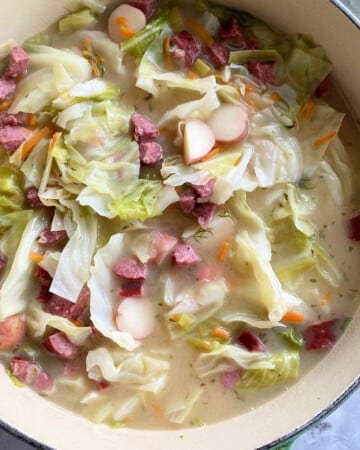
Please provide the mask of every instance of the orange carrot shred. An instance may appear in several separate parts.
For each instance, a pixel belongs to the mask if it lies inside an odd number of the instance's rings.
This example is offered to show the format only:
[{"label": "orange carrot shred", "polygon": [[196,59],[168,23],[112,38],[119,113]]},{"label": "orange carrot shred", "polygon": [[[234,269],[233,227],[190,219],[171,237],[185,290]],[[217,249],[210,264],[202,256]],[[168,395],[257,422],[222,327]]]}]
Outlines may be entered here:
[{"label": "orange carrot shred", "polygon": [[230,247],[230,242],[226,241],[222,244],[222,245],[219,251],[217,256],[217,260],[221,262],[225,259]]},{"label": "orange carrot shred", "polygon": [[11,105],[13,100],[11,99],[12,100],[3,101],[0,105],[0,111],[2,111],[9,108]]},{"label": "orange carrot shred", "polygon": [[91,39],[87,37],[88,38],[85,38],[84,42],[84,46],[86,50],[90,52],[92,50],[92,46]]},{"label": "orange carrot shred", "polygon": [[75,326],[80,327],[82,327],[83,326],[81,322],[78,320],[72,320],[72,322]]},{"label": "orange carrot shred", "polygon": [[42,254],[35,252],[31,252],[29,255],[30,260],[36,263],[38,263],[42,261],[44,257]]},{"label": "orange carrot shred", "polygon": [[303,322],[304,318],[302,313],[295,311],[289,311],[283,316],[282,321],[294,323],[299,323]]},{"label": "orange carrot shred", "polygon": [[186,24],[196,33],[206,46],[207,45],[211,45],[214,41],[214,40],[201,24],[194,20],[190,18],[186,20]]},{"label": "orange carrot shred", "polygon": [[272,92],[271,96],[272,100],[276,103],[280,101],[281,99],[281,97],[278,92]]},{"label": "orange carrot shred", "polygon": [[310,118],[313,112],[315,105],[315,103],[311,100],[309,100],[305,105],[302,110],[301,113],[301,121],[303,121]]},{"label": "orange carrot shred", "polygon": [[135,31],[131,29],[124,26],[120,26],[119,29],[120,33],[126,37],[127,38],[129,38],[133,37],[136,33]]},{"label": "orange carrot shred", "polygon": [[29,125],[31,128],[35,128],[37,124],[37,122],[36,115],[34,113],[30,113],[29,118]]},{"label": "orange carrot shred", "polygon": [[21,150],[21,160],[24,161],[28,156],[36,145],[44,138],[49,137],[51,136],[53,131],[51,127],[49,126],[45,126],[45,127],[36,132],[32,134],[28,140],[23,143]]},{"label": "orange carrot shred", "polygon": [[239,157],[238,157],[234,163],[234,166],[238,166],[242,160],[242,156],[241,156]]},{"label": "orange carrot shred", "polygon": [[333,139],[337,134],[338,133],[334,130],[327,135],[321,138],[314,142],[314,146],[316,147],[320,147]]},{"label": "orange carrot shred", "polygon": [[246,94],[250,93],[254,91],[254,88],[249,84],[245,83],[245,92]]},{"label": "orange carrot shred", "polygon": [[327,305],[329,301],[331,296],[331,292],[329,291],[325,293],[321,301],[320,306],[325,306]]},{"label": "orange carrot shred", "polygon": [[210,159],[217,154],[222,150],[222,147],[218,146],[218,147],[213,148],[209,153],[200,160],[202,162],[204,162]]},{"label": "orange carrot shred", "polygon": [[211,335],[215,337],[224,340],[226,340],[230,338],[230,334],[229,331],[224,328],[220,326],[217,326],[212,330]]},{"label": "orange carrot shred", "polygon": [[197,74],[191,71],[188,71],[187,75],[186,75],[188,79],[195,80],[193,79],[197,79],[200,77]]},{"label": "orange carrot shred", "polygon": [[170,52],[170,36],[166,36],[163,41],[163,52],[165,65],[168,70],[173,70],[173,63]]},{"label": "orange carrot shred", "polygon": [[50,142],[49,145],[48,149],[48,153],[51,153],[57,144],[62,134],[61,132],[56,132],[52,137]]}]

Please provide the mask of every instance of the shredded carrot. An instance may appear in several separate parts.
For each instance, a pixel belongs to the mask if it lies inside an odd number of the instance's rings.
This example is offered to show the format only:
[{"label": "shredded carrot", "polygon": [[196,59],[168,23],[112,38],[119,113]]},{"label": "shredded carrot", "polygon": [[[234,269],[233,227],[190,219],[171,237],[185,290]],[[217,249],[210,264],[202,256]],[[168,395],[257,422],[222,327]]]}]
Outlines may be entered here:
[{"label": "shredded carrot", "polygon": [[173,70],[173,63],[170,52],[170,36],[166,36],[163,41],[163,52],[165,65],[168,70]]},{"label": "shredded carrot", "polygon": [[186,24],[196,33],[203,42],[203,43],[207,45],[211,45],[214,41],[214,40],[201,24],[194,20],[190,18],[186,20]]},{"label": "shredded carrot", "polygon": [[119,29],[120,33],[127,38],[129,38],[133,37],[136,33],[135,31],[129,28],[124,26],[120,26]]},{"label": "shredded carrot", "polygon": [[224,328],[220,326],[217,326],[212,330],[211,335],[215,337],[224,340],[226,340],[230,338],[230,334],[229,331]]},{"label": "shredded carrot", "polygon": [[325,293],[324,296],[321,301],[320,306],[325,306],[327,305],[329,301],[331,296],[331,292],[329,291]]},{"label": "shredded carrot", "polygon": [[200,77],[197,74],[191,71],[188,71],[187,75],[186,75],[188,79],[195,80],[193,79],[197,79]]},{"label": "shredded carrot", "polygon": [[41,141],[41,139],[52,136],[53,130],[50,126],[45,126],[45,127],[36,132],[32,134],[28,140],[24,142],[24,143],[21,150],[21,160],[24,161],[28,156],[36,145]]},{"label": "shredded carrot", "polygon": [[2,111],[9,108],[11,105],[13,100],[11,99],[12,100],[3,101],[0,105],[0,111]]},{"label": "shredded carrot", "polygon": [[199,161],[204,162],[210,159],[217,154],[222,150],[222,147],[218,146],[214,148],[213,149]]},{"label": "shredded carrot", "polygon": [[84,46],[86,50],[90,52],[92,49],[92,44],[91,39],[87,37],[87,38],[84,39]]},{"label": "shredded carrot", "polygon": [[179,321],[181,317],[181,315],[180,314],[176,314],[172,316],[171,315],[170,320],[173,322],[179,322]]},{"label": "shredded carrot", "polygon": [[242,160],[242,156],[241,156],[239,157],[238,157],[234,163],[234,166],[238,166]]},{"label": "shredded carrot", "polygon": [[289,311],[283,316],[282,321],[294,323],[299,323],[303,322],[304,318],[302,313],[295,311]]},{"label": "shredded carrot", "polygon": [[320,147],[333,139],[337,134],[338,133],[334,130],[327,135],[321,138],[314,142],[314,146],[316,147]]},{"label": "shredded carrot", "polygon": [[31,128],[35,128],[37,124],[37,122],[36,115],[34,113],[30,113],[29,118],[29,125]]},{"label": "shredded carrot", "polygon": [[100,77],[100,72],[98,67],[94,61],[90,61],[90,65],[92,70],[92,73],[93,77],[97,78]]},{"label": "shredded carrot", "polygon": [[44,257],[42,254],[35,252],[31,252],[29,255],[30,260],[31,260],[36,263],[38,263],[42,261]]},{"label": "shredded carrot", "polygon": [[129,23],[128,19],[126,19],[126,18],[122,16],[118,16],[115,21],[117,25],[122,26],[128,27]]},{"label": "shredded carrot", "polygon": [[254,89],[250,84],[246,83],[245,84],[245,92],[246,94],[250,93],[254,91]]},{"label": "shredded carrot", "polygon": [[225,258],[229,250],[230,246],[230,242],[226,241],[222,244],[222,245],[218,253],[217,258],[218,261],[222,262]]},{"label": "shredded carrot", "polygon": [[256,107],[255,103],[251,100],[246,100],[246,102],[250,108],[252,108],[254,111],[256,108]]},{"label": "shredded carrot", "polygon": [[281,97],[278,92],[273,92],[271,95],[272,100],[276,103],[280,101],[281,99]]},{"label": "shredded carrot", "polygon": [[52,137],[50,142],[49,145],[48,149],[48,153],[51,153],[57,144],[62,134],[61,132],[56,132]]},{"label": "shredded carrot", "polygon": [[222,73],[217,73],[216,72],[215,77],[217,81],[217,82],[222,83],[223,83],[223,78],[221,74]]},{"label": "shredded carrot", "polygon": [[303,121],[310,118],[313,112],[315,105],[315,103],[311,100],[309,100],[305,105],[302,110],[301,113],[301,121]]},{"label": "shredded carrot", "polygon": [[72,320],[72,322],[75,326],[80,327],[82,327],[83,326],[81,322],[78,320]]}]

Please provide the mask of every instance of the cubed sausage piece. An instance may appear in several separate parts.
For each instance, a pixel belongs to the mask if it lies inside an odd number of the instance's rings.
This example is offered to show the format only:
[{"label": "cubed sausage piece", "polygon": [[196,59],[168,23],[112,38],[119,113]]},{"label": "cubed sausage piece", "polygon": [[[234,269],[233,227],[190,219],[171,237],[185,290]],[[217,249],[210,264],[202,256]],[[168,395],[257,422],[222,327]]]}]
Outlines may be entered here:
[{"label": "cubed sausage piece", "polygon": [[144,295],[144,291],[143,280],[123,280],[122,283],[121,287],[119,291],[119,295],[125,297],[140,297]]},{"label": "cubed sausage piece", "polygon": [[20,47],[14,47],[10,56],[10,59],[8,65],[4,75],[6,77],[4,78],[17,79],[21,77],[26,74],[29,62],[29,55]]},{"label": "cubed sausage piece", "polygon": [[21,382],[27,385],[31,386],[38,391],[41,392],[50,390],[53,386],[53,381],[49,374],[45,371],[36,363],[25,359],[21,357],[13,357],[10,361],[10,367],[11,371],[16,378]]},{"label": "cubed sausage piece", "polygon": [[133,135],[134,139],[138,142],[144,139],[153,139],[159,137],[159,131],[153,122],[148,118],[138,113],[134,113],[131,117],[131,122],[133,126]]},{"label": "cubed sausage piece", "polygon": [[12,96],[14,93],[16,89],[16,84],[14,80],[12,80],[0,79],[0,101],[2,101]]},{"label": "cubed sausage piece", "polygon": [[29,136],[32,133],[28,130],[20,126],[6,126],[0,130],[0,144],[10,153],[14,152]]},{"label": "cubed sausage piece", "polygon": [[207,52],[209,56],[210,60],[212,64],[215,68],[220,68],[227,64],[229,60],[230,52],[230,50],[225,46],[223,44],[213,43],[214,44],[210,44],[207,48]]},{"label": "cubed sausage piece", "polygon": [[148,165],[150,164],[154,164],[161,160],[162,156],[162,149],[161,145],[156,142],[143,142],[145,143],[140,143],[139,149],[140,155],[140,159],[141,163]]},{"label": "cubed sausage piece", "polygon": [[174,49],[173,54],[175,59],[178,59],[179,64],[184,66],[185,69],[190,69],[196,60],[200,57],[201,53],[201,45],[193,35],[186,30],[183,30],[172,37],[171,44]]},{"label": "cubed sausage piece", "polygon": [[38,189],[34,186],[32,187],[30,187],[26,192],[26,197],[28,205],[33,208],[39,208],[43,206],[38,193]]},{"label": "cubed sausage piece", "polygon": [[145,265],[141,263],[138,259],[130,257],[125,257],[116,264],[113,268],[114,274],[124,279],[129,280],[141,280],[146,278],[147,274],[147,269]]},{"label": "cubed sausage piece", "polygon": [[270,83],[275,85],[277,76],[277,65],[274,61],[266,62],[254,61],[250,61],[247,65],[250,73],[256,77],[261,81],[266,84]]},{"label": "cubed sausage piece", "polygon": [[180,243],[175,247],[172,258],[173,264],[179,266],[186,266],[194,264],[200,261],[201,259],[197,253],[195,251],[190,245],[184,243]]},{"label": "cubed sausage piece", "polygon": [[221,40],[226,41],[241,41],[244,39],[243,34],[240,28],[238,21],[235,17],[231,17],[231,19],[226,22],[222,24],[219,32],[219,36]]},{"label": "cubed sausage piece", "polygon": [[152,16],[156,9],[157,5],[157,0],[130,0],[129,3],[132,6],[139,9],[145,14],[146,18],[150,18]]},{"label": "cubed sausage piece", "polygon": [[305,346],[307,350],[322,350],[327,349],[332,347],[336,341],[336,327],[339,321],[335,319],[328,321],[324,322],[315,324],[309,326],[304,330],[303,335],[305,342]]},{"label": "cubed sausage piece", "polygon": [[88,302],[89,296],[89,291],[86,289],[82,289],[76,303],[71,302],[57,295],[52,294],[49,300],[44,307],[45,311],[51,314],[66,318],[70,320],[77,320],[82,314],[85,310]]},{"label": "cubed sausage piece", "polygon": [[4,320],[0,322],[0,351],[6,350],[10,350],[14,348],[21,343],[24,338],[26,330],[26,325],[23,317],[20,313],[15,315],[11,316]]},{"label": "cubed sausage piece", "polygon": [[65,230],[52,231],[48,229],[43,231],[40,235],[39,242],[43,247],[52,247],[59,244],[63,243],[67,238],[67,234]]},{"label": "cubed sausage piece", "polygon": [[180,206],[185,213],[190,213],[194,210],[196,203],[197,195],[194,189],[189,189],[181,194],[179,200]]},{"label": "cubed sausage piece", "polygon": [[170,235],[166,233],[160,233],[160,232],[155,235],[154,240],[154,246],[156,254],[155,257],[155,264],[161,264],[175,247],[179,240],[174,236]]},{"label": "cubed sausage piece", "polygon": [[41,284],[41,285],[49,287],[50,286],[52,282],[52,278],[50,274],[47,271],[40,267],[37,267],[35,273],[35,277]]},{"label": "cubed sausage piece", "polygon": [[192,214],[196,217],[197,217],[198,224],[199,224],[201,228],[206,229],[211,221],[213,217],[216,207],[216,205],[211,203],[205,203],[201,204],[197,204],[195,208],[192,212]]},{"label": "cubed sausage piece", "polygon": [[245,348],[251,352],[265,352],[266,349],[264,344],[258,336],[248,331],[244,331],[238,338],[238,342],[244,346]]},{"label": "cubed sausage piece", "polygon": [[214,178],[210,180],[204,185],[194,185],[192,186],[196,193],[200,198],[203,198],[211,196],[213,193],[215,183],[215,179]]},{"label": "cubed sausage piece", "polygon": [[77,358],[79,354],[79,350],[77,346],[72,343],[68,338],[65,333],[61,332],[56,332],[58,333],[53,334],[43,341],[43,345],[49,352],[54,354],[62,359],[69,360],[73,360]]}]

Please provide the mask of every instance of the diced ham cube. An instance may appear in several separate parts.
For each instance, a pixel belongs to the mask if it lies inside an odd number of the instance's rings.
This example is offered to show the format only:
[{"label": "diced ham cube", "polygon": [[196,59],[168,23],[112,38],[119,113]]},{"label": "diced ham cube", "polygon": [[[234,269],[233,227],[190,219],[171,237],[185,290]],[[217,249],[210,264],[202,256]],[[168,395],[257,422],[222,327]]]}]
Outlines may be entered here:
[{"label": "diced ham cube", "polygon": [[216,43],[212,43],[214,44],[210,44],[207,48],[207,52],[209,56],[210,60],[212,64],[215,68],[219,68],[222,67],[227,64],[229,60],[230,52],[229,48],[228,48],[222,44]]},{"label": "diced ham cube", "polygon": [[44,286],[48,287],[50,286],[52,282],[52,278],[50,274],[47,271],[40,267],[37,267],[36,271],[35,272],[35,278]]},{"label": "diced ham cube", "polygon": [[196,217],[199,224],[201,228],[206,229],[211,221],[213,217],[216,207],[216,205],[211,203],[205,203],[201,204],[197,204],[195,208],[192,212],[192,214]]},{"label": "diced ham cube", "polygon": [[39,392],[48,391],[53,388],[53,381],[49,374],[45,371],[36,363],[25,359],[21,357],[13,357],[10,361],[10,368],[14,376],[21,382],[27,385],[31,386]]},{"label": "diced ham cube", "polygon": [[223,372],[221,378],[222,384],[225,389],[232,389],[235,385],[240,379],[242,375],[243,371],[240,369],[229,372]]},{"label": "diced ham cube", "polygon": [[266,350],[265,346],[261,339],[259,337],[252,333],[248,331],[244,331],[238,338],[238,342],[244,346],[245,348],[251,352],[265,352]]},{"label": "diced ham cube", "polygon": [[88,302],[89,296],[89,291],[86,289],[82,289],[76,303],[71,302],[59,296],[52,294],[49,300],[44,307],[45,311],[51,314],[66,318],[70,320],[76,320],[82,315],[86,308]]},{"label": "diced ham cube", "polygon": [[43,231],[40,235],[39,241],[38,242],[44,247],[52,247],[59,244],[63,243],[67,238],[67,234],[65,230],[52,231],[49,229]]},{"label": "diced ham cube", "polygon": [[191,245],[183,243],[178,243],[180,244],[177,244],[174,250],[172,258],[173,264],[180,266],[186,266],[194,264],[200,261],[201,259],[199,256],[191,246]]},{"label": "diced ham cube", "polygon": [[181,194],[180,197],[179,202],[180,206],[185,213],[190,213],[194,210],[196,203],[197,195],[195,190],[193,189],[189,189]]},{"label": "diced ham cube", "polygon": [[12,96],[15,92],[16,88],[16,84],[14,80],[12,80],[0,79],[0,101],[2,101]]},{"label": "diced ham cube", "polygon": [[98,390],[100,393],[107,392],[111,386],[112,385],[108,382],[106,381],[102,381],[98,383]]},{"label": "diced ham cube", "polygon": [[338,322],[336,319],[316,324],[309,326],[304,330],[303,335],[305,342],[305,346],[307,350],[322,350],[330,348],[333,346],[336,340],[336,326]]},{"label": "diced ham cube", "polygon": [[11,316],[4,320],[0,322],[0,351],[6,350],[10,350],[14,348],[21,343],[25,336],[26,329],[26,325],[23,317],[20,313],[15,315]]},{"label": "diced ham cube", "polygon": [[32,132],[20,126],[6,126],[0,129],[0,143],[8,152],[12,153],[28,138],[31,133]]},{"label": "diced ham cube", "polygon": [[141,163],[148,165],[149,164],[154,164],[161,160],[162,156],[162,149],[161,145],[156,142],[142,142],[144,143],[140,143],[139,149],[140,155],[140,159]]},{"label": "diced ham cube", "polygon": [[72,343],[68,338],[64,332],[58,332],[48,337],[44,342],[43,340],[43,345],[49,352],[54,354],[60,358],[68,360],[73,360],[77,358],[79,354],[79,350],[77,346]]},{"label": "diced ham cube", "polygon": [[230,20],[222,24],[220,29],[219,32],[219,36],[221,40],[226,41],[241,41],[244,39],[243,34],[240,28],[237,18],[233,16]]},{"label": "diced ham cube", "polygon": [[256,77],[261,81],[266,84],[270,83],[271,84],[276,84],[277,80],[277,65],[274,61],[266,62],[254,61],[250,61],[247,65],[250,73]]},{"label": "diced ham cube", "polygon": [[353,241],[360,241],[360,214],[357,215],[349,219],[348,224],[348,238]]},{"label": "diced ham cube", "polygon": [[132,6],[141,10],[145,15],[147,19],[151,17],[155,11],[157,6],[157,0],[130,0],[129,3]]},{"label": "diced ham cube", "polygon": [[37,298],[38,301],[42,303],[48,303],[52,296],[51,292],[49,290],[49,286],[43,285],[41,285]]},{"label": "diced ham cube", "polygon": [[32,187],[30,187],[26,192],[26,197],[28,205],[33,208],[38,208],[43,206],[39,196],[38,193],[38,189],[34,186]]},{"label": "diced ham cube", "polygon": [[32,386],[34,389],[40,392],[48,391],[52,389],[53,385],[53,380],[50,375],[46,372],[42,371],[35,380]]},{"label": "diced ham cube", "polygon": [[159,137],[159,131],[153,122],[148,118],[138,113],[134,113],[131,117],[131,122],[133,126],[133,135],[134,139],[138,142],[145,139],[153,139]]},{"label": "diced ham cube", "polygon": [[29,62],[29,56],[22,48],[18,47],[14,47],[11,54],[7,69],[4,74],[5,78],[16,79],[21,77],[26,74]]},{"label": "diced ham cube", "polygon": [[[195,61],[200,57],[201,53],[201,45],[193,35],[186,30],[183,30],[172,37],[171,44],[174,48],[173,53],[175,58],[187,69],[191,68]],[[181,53],[176,53],[176,50],[181,50]]]},{"label": "diced ham cube", "polygon": [[194,185],[192,186],[196,193],[200,198],[205,198],[211,196],[213,193],[215,183],[215,179],[214,178],[210,180],[204,185]]},{"label": "diced ham cube", "polygon": [[146,265],[142,264],[137,258],[125,257],[116,264],[113,268],[114,274],[122,278],[129,280],[141,280],[146,278],[147,274],[147,270]]},{"label": "diced ham cube", "polygon": [[2,128],[6,126],[27,126],[28,124],[28,118],[30,116],[26,113],[21,112],[14,114],[10,114],[5,110],[0,112],[0,128]]},{"label": "diced ham cube", "polygon": [[154,246],[156,254],[155,255],[155,264],[161,264],[175,247],[179,240],[174,236],[164,233],[159,232],[155,235],[154,240]]},{"label": "diced ham cube", "polygon": [[123,280],[122,283],[121,287],[118,294],[124,297],[140,297],[144,295],[144,291],[143,280]]}]

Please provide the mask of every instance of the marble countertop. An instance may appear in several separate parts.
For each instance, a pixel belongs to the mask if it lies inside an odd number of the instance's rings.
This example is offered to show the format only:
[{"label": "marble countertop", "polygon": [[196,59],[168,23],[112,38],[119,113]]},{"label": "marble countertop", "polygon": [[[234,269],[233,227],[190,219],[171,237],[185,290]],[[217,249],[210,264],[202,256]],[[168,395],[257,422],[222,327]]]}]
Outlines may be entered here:
[{"label": "marble countertop", "polygon": [[[355,450],[360,449],[360,428],[358,423],[360,415],[360,388],[336,410],[325,419],[300,436],[292,446],[290,450]],[[0,450],[33,450],[37,447],[32,446],[13,436],[4,430],[0,429]],[[360,0],[343,0],[359,15],[360,15]]]}]

